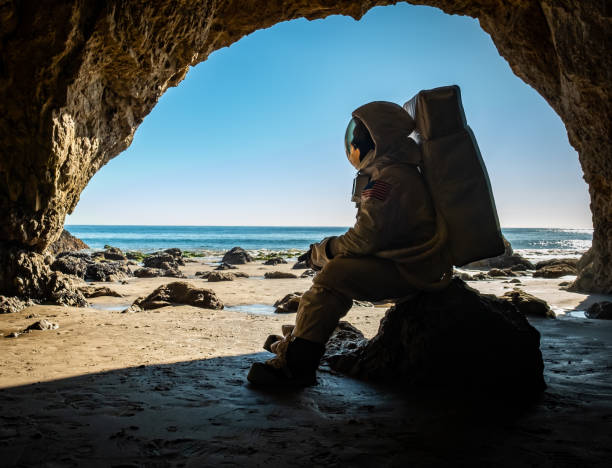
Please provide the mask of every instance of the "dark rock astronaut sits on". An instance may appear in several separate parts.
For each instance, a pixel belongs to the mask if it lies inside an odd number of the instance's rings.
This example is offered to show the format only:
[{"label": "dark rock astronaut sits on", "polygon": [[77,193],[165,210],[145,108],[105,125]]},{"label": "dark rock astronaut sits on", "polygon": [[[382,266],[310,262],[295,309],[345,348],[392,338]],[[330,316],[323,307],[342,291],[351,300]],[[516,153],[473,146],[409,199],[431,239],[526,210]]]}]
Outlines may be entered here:
[{"label": "dark rock astronaut sits on", "polygon": [[416,122],[409,112],[395,103],[379,101],[366,104],[354,111],[345,136],[346,153],[350,162],[358,171],[353,190],[353,199],[357,206],[356,223],[344,235],[327,238],[311,246],[305,257],[309,263],[320,270],[311,287],[301,298],[294,328],[284,337],[279,337],[269,348],[277,355],[269,361],[253,363],[247,379],[257,386],[308,386],[316,383],[316,371],[328,340],[341,319],[350,309],[354,299],[374,301],[410,296],[420,291],[441,290],[447,286],[451,278],[454,260],[448,241],[449,229],[431,193],[431,187],[423,173],[423,158],[421,148],[415,139],[408,136],[416,130]]}]

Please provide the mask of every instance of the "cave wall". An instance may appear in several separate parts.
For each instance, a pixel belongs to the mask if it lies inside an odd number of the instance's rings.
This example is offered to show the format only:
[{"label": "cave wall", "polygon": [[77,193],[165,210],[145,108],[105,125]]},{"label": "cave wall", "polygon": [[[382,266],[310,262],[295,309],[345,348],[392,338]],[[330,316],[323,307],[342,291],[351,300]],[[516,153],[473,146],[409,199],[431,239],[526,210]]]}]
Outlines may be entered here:
[{"label": "cave wall", "polygon": [[[84,0],[0,0],[0,215],[4,221],[0,226],[0,248],[41,252],[60,235],[66,214],[75,208],[82,190],[100,167],[128,147],[139,124],[169,87],[178,85],[190,67],[206,59],[211,52],[231,44],[255,30],[298,17],[314,19],[340,13],[358,18],[373,6],[396,3],[392,1],[279,0],[275,1],[137,0],[92,1]],[[612,267],[609,260],[612,249],[611,139],[610,84],[610,2],[591,0],[480,0],[476,1],[424,0],[409,3],[436,6],[448,13],[475,16],[516,73],[542,95],[565,122],[571,144],[577,149],[590,193],[595,232],[591,290],[612,291]],[[0,274],[0,292],[9,292],[8,276]]]}]

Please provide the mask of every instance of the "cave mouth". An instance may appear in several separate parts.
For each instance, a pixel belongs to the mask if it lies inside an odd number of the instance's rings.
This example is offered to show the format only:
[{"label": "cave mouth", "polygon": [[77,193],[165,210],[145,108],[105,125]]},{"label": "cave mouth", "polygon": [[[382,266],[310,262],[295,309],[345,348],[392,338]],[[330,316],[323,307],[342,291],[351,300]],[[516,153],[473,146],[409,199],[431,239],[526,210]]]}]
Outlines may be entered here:
[{"label": "cave mouth", "polygon": [[[350,111],[369,100],[390,100],[402,104],[420,89],[455,83],[461,85],[469,124],[475,131],[488,167],[503,227],[582,227],[589,226],[588,195],[574,149],[569,146],[562,122],[545,101],[513,74],[484,31],[471,18],[448,15],[430,7],[398,5],[371,9],[358,23],[349,17],[335,16],[312,22],[298,19],[258,31],[211,55],[206,61],[191,69],[179,86],[168,91],[139,127],[129,148],[102,168],[89,182],[67,224],[271,225],[349,226],[352,222],[354,207],[346,200],[354,176],[339,146]],[[309,196],[294,188],[297,180],[309,181]],[[416,49],[404,46],[415,42],[429,30],[428,41]],[[565,191],[548,190],[563,185]],[[216,200],[215,193],[226,194]]]},{"label": "cave mouth", "polygon": [[[101,167],[129,146],[138,126],[168,88],[178,85],[190,67],[206,59],[215,50],[230,45],[251,32],[302,16],[312,20],[338,13],[360,19],[373,5],[345,1],[330,6],[326,4],[293,5],[286,1],[263,9],[230,1],[219,5],[207,2],[171,4],[161,0],[154,3],[121,5],[102,3],[56,2],[53,15],[48,15],[49,5],[34,3],[20,9],[13,2],[2,8],[2,65],[0,109],[3,156],[0,208],[5,221],[0,229],[4,270],[0,276],[1,290],[8,294],[40,294],[45,286],[36,281],[14,281],[44,268],[36,255],[59,235],[67,213],[73,210],[85,185]],[[612,291],[612,264],[609,260],[612,244],[610,216],[610,138],[609,80],[610,58],[606,47],[609,16],[602,1],[570,2],[563,6],[521,2],[490,8],[485,5],[434,0],[410,3],[437,6],[447,13],[466,15],[477,18],[515,74],[537,90],[564,121],[571,144],[576,148],[590,193],[594,227],[593,254],[582,277],[587,291]]]}]

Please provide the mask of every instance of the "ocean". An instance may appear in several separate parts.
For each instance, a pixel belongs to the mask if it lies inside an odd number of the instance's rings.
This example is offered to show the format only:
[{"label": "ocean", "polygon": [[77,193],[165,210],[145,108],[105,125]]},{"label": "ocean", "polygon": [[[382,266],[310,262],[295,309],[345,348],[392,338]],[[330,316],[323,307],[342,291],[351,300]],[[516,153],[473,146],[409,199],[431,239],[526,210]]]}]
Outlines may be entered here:
[{"label": "ocean", "polygon": [[[136,250],[148,252],[174,247],[192,251],[200,251],[212,256],[219,255],[235,246],[254,251],[285,251],[293,249],[306,250],[310,245],[328,236],[339,235],[345,232],[348,227],[272,227],[250,226],[129,226],[91,225],[65,225],[66,229],[75,236],[81,239],[93,249],[101,249],[108,244],[126,250]],[[593,229],[503,228],[502,232],[511,244],[514,250],[527,258],[535,260],[557,257],[579,257],[591,246]]]}]

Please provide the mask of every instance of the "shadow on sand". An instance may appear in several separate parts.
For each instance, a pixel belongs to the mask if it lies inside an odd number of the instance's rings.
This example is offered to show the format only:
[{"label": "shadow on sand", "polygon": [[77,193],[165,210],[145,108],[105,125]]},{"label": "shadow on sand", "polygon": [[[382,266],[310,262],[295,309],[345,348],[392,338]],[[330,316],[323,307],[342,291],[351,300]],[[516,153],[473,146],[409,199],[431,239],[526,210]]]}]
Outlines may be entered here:
[{"label": "shadow on sand", "polygon": [[244,378],[252,362],[269,357],[262,353],[122,369],[0,390],[0,463],[3,467],[22,466],[268,466],[531,466],[548,467],[603,466],[612,456],[611,323],[599,327],[595,337],[581,321],[543,320],[534,324],[541,331],[548,389],[537,404],[519,411],[508,401],[477,404],[406,395],[402,390],[361,382],[322,370],[317,387],[284,393],[255,390]]}]

